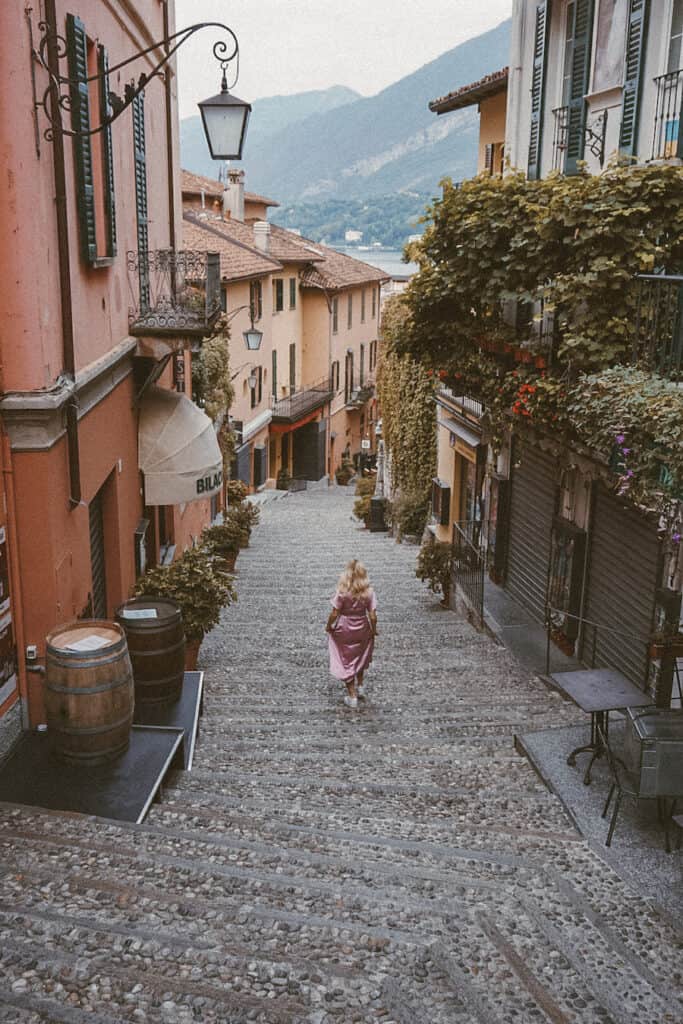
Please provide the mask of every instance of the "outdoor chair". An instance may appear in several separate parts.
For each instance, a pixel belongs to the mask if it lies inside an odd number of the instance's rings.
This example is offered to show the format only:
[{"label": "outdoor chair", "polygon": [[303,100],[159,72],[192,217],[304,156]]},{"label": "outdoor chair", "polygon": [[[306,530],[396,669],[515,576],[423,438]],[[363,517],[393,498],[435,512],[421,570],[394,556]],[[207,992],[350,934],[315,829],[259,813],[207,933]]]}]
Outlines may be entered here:
[{"label": "outdoor chair", "polygon": [[621,803],[623,796],[639,799],[639,783],[638,776],[628,770],[620,759],[614,754],[602,729],[598,726],[599,739],[608,762],[609,769],[613,780],[601,817],[605,819],[611,802],[616,790],[616,795],[605,845],[610,847]]}]

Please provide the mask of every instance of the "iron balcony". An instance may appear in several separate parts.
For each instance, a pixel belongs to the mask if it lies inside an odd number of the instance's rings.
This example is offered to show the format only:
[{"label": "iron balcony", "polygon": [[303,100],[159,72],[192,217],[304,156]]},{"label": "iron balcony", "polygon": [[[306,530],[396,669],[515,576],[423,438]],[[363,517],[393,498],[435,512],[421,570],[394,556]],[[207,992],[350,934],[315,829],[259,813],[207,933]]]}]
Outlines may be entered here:
[{"label": "iron balcony", "polygon": [[639,291],[634,343],[632,353],[632,362],[639,363],[673,381],[683,381],[683,275],[652,274],[648,275],[637,275]]},{"label": "iron balcony", "polygon": [[683,68],[655,78],[657,93],[652,154],[651,159],[659,160],[683,157],[683,133],[680,129],[681,117],[683,110]]},{"label": "iron balcony", "polygon": [[326,377],[307,388],[280,399],[271,398],[272,420],[273,424],[292,424],[318,409],[331,401],[335,394],[330,377]]},{"label": "iron balcony", "polygon": [[137,303],[129,309],[129,329],[133,336],[155,336],[197,339],[212,333],[221,314],[220,254],[202,251],[162,249],[153,251],[128,251],[127,264],[132,296],[137,296]]}]

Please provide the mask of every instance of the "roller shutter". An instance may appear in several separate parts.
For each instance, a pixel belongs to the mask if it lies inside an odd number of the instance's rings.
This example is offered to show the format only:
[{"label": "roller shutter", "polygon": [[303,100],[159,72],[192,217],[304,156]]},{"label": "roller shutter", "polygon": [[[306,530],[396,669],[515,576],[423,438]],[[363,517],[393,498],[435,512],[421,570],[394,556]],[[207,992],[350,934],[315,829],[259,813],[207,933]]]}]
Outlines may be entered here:
[{"label": "roller shutter", "polygon": [[[615,667],[639,686],[644,686],[647,678],[648,662],[646,641],[652,630],[656,590],[659,576],[660,558],[660,544],[654,524],[623,504],[600,484],[596,495],[591,532],[589,574],[584,618],[619,631],[618,635],[598,629],[595,638],[595,665]],[[594,630],[587,625],[583,639],[582,660],[589,664],[593,661]]]},{"label": "roller shutter", "polygon": [[514,449],[514,464],[511,485],[508,557],[505,588],[515,600],[533,614],[540,622],[545,618],[546,590],[550,553],[552,524],[556,506],[556,460],[534,447],[516,442]]}]

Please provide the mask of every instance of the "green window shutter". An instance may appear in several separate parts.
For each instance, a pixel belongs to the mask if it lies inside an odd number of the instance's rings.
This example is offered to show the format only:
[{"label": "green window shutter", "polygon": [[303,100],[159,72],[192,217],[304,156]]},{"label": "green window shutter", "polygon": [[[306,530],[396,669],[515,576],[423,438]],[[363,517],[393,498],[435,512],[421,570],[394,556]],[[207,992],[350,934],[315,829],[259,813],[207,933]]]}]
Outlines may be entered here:
[{"label": "green window shutter", "polygon": [[641,72],[644,58],[649,10],[649,0],[630,0],[628,31],[626,47],[625,68],[619,146],[620,152],[629,155],[634,155],[637,138],[638,118],[642,77]]},{"label": "green window shutter", "polygon": [[296,385],[296,346],[293,342],[289,347],[289,382],[290,392],[294,393]]},{"label": "green window shutter", "polygon": [[589,81],[593,20],[594,10],[594,0],[576,0],[574,8],[573,45],[567,121],[567,146],[564,173],[570,175],[578,173],[578,162],[583,159],[585,144],[586,110],[585,96],[588,90]]},{"label": "green window shutter", "polygon": [[138,267],[140,294],[140,311],[149,311],[150,302],[149,256],[147,177],[146,172],[146,147],[144,101],[144,93],[140,93],[132,102],[133,135],[134,151],[138,261]]},{"label": "green window shutter", "polygon": [[545,0],[536,6],[533,63],[531,93],[531,123],[527,170],[527,177],[532,180],[540,178],[540,167],[543,127],[546,56],[551,10],[550,0]]},{"label": "green window shutter", "polygon": [[[73,138],[73,146],[77,188],[77,207],[79,222],[79,234],[82,258],[87,263],[93,263],[97,257],[96,226],[92,158],[90,135],[83,134]],[[71,115],[72,130],[86,134],[90,129],[87,53],[87,39],[83,22],[70,13],[66,18],[67,36],[67,51],[69,74],[72,83],[70,87]]]},{"label": "green window shutter", "polygon": [[272,375],[271,389],[273,397],[277,399],[277,352],[274,348],[272,351],[272,370],[271,377]]},{"label": "green window shutter", "polygon": [[[116,219],[112,136],[111,125],[107,125],[102,132],[104,201],[106,220],[107,256],[112,257],[116,255]],[[106,49],[101,44],[98,48],[98,72],[100,76],[100,113],[101,121],[112,115],[112,111],[109,97],[108,58]]]}]

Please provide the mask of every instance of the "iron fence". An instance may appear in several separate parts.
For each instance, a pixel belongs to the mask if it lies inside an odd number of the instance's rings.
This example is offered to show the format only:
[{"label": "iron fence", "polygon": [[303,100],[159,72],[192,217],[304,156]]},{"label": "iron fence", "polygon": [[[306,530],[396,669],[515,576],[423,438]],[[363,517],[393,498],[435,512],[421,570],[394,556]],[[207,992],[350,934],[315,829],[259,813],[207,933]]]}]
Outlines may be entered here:
[{"label": "iron fence", "polygon": [[478,521],[467,521],[453,524],[452,545],[453,554],[452,563],[452,589],[455,594],[459,592],[479,626],[484,624],[484,586],[486,558],[482,542],[482,523]]},{"label": "iron fence", "polygon": [[650,275],[638,275],[638,302],[632,358],[634,362],[642,363],[671,380],[683,380],[683,275],[654,274]]},{"label": "iron fence", "polygon": [[326,377],[307,388],[280,399],[271,398],[271,407],[274,420],[294,421],[319,408],[333,398],[334,391],[330,377]]},{"label": "iron fence", "polygon": [[681,115],[683,111],[683,68],[655,78],[657,93],[654,124],[652,159],[683,158],[683,136],[680,131]]}]

